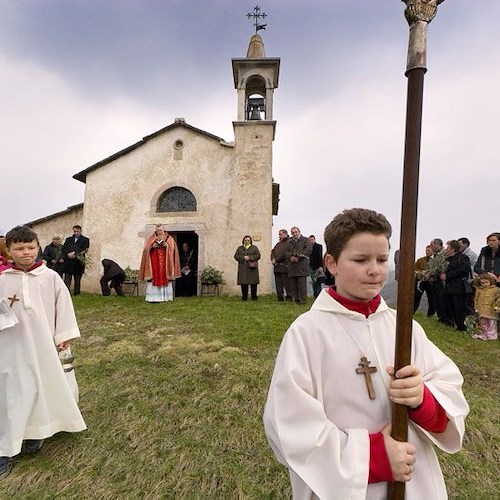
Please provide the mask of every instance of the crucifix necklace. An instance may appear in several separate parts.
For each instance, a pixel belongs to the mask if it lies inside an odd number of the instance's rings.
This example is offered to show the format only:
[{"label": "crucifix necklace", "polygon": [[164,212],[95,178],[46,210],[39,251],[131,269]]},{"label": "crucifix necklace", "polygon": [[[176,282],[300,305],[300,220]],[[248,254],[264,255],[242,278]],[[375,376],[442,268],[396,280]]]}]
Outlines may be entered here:
[{"label": "crucifix necklace", "polygon": [[371,378],[371,374],[377,372],[377,367],[373,366],[369,366],[371,362],[367,359],[359,345],[355,339],[343,324],[343,323],[339,321],[344,330],[347,335],[358,349],[362,355],[358,364],[358,368],[355,369],[356,373],[364,375],[366,385],[369,397],[373,401],[376,397],[373,382]]},{"label": "crucifix necklace", "polygon": [[372,380],[371,379],[371,373],[377,372],[377,368],[373,366],[374,367],[369,367],[370,361],[365,357],[367,356],[362,356],[360,360],[359,366],[356,370],[356,374],[363,374],[365,378],[365,381],[370,399],[372,400],[376,398]]},{"label": "crucifix necklace", "polygon": [[10,304],[9,304],[11,308],[13,307],[14,303],[20,300],[15,293],[14,293],[12,297],[8,297],[8,300],[10,300]]}]

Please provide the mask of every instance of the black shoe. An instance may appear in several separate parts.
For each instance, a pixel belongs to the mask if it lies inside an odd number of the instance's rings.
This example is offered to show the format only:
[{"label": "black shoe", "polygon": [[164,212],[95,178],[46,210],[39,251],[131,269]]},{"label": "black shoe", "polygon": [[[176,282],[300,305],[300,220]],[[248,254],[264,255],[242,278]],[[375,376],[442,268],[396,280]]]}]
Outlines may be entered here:
[{"label": "black shoe", "polygon": [[0,459],[0,480],[1,480],[9,475],[13,467],[13,457],[1,456]]},{"label": "black shoe", "polygon": [[254,301],[258,300],[258,297],[256,296],[254,297],[252,297],[251,300]]},{"label": "black shoe", "polygon": [[281,302],[284,302],[285,299],[282,297],[281,298],[279,297],[276,299]]},{"label": "black shoe", "polygon": [[43,446],[44,442],[44,440],[25,440],[23,444],[23,451],[27,454],[34,454],[38,452]]}]

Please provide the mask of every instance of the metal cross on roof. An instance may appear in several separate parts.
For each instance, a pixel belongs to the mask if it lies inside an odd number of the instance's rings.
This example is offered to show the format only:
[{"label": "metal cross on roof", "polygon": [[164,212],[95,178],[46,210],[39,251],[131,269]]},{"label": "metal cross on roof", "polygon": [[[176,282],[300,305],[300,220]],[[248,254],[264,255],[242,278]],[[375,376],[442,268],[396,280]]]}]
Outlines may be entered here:
[{"label": "metal cross on roof", "polygon": [[260,19],[264,19],[268,16],[265,12],[261,12],[261,10],[260,6],[256,5],[253,10],[253,14],[252,12],[247,13],[247,18],[249,19],[253,18],[253,24],[255,28],[256,33],[260,30],[266,29],[267,24],[260,24]]}]

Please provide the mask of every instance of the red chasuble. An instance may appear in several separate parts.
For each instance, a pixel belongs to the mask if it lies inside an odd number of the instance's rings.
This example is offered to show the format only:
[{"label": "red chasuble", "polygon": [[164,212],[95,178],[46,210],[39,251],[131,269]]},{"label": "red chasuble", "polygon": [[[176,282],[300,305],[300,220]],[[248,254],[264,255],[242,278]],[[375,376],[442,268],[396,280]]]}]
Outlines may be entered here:
[{"label": "red chasuble", "polygon": [[166,247],[152,248],[150,254],[151,261],[152,281],[154,286],[164,286],[168,285],[168,281],[166,273]]}]

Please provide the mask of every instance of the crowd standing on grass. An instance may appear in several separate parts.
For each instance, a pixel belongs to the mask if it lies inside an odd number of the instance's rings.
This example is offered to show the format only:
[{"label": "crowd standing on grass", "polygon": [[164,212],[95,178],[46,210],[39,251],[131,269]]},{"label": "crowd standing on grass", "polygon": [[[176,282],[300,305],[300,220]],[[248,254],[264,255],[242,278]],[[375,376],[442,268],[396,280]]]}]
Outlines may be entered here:
[{"label": "crowd standing on grass", "polygon": [[[297,318],[285,334],[276,361],[264,413],[264,425],[269,442],[278,460],[288,468],[294,498],[344,499],[386,498],[388,482],[396,481],[405,482],[408,498],[446,498],[446,488],[433,445],[448,453],[457,452],[461,447],[464,430],[464,420],[469,408],[461,390],[463,379],[456,365],[429,341],[419,323],[413,322],[413,344],[411,363],[395,372],[393,364],[397,311],[388,307],[380,293],[388,276],[390,224],[383,215],[364,209],[350,209],[336,216],[325,230],[326,249],[325,264],[335,278],[336,287],[324,288],[310,310]],[[410,426],[407,443],[392,439],[389,411],[392,402],[409,407]]]},{"label": "crowd standing on grass", "polygon": [[[415,261],[415,288],[414,311],[418,309],[423,294],[427,293],[428,305],[427,316],[431,317],[437,314],[439,322],[463,332],[467,331],[467,319],[471,318],[469,324],[476,325],[477,332],[472,330],[473,338],[480,340],[497,340],[498,316],[500,312],[500,306],[490,291],[486,300],[485,289],[500,288],[500,233],[495,232],[488,235],[486,239],[487,245],[481,249],[479,256],[470,247],[470,240],[466,237],[461,237],[455,240],[449,240],[444,249],[442,239],[434,238],[426,248],[426,254]],[[484,315],[485,308],[489,311]],[[476,300],[481,295],[481,301]]]},{"label": "crowd standing on grass", "polygon": [[[486,244],[478,254],[471,248],[469,239],[465,237],[449,240],[444,244],[442,238],[434,238],[425,249],[425,254],[415,261],[414,313],[419,309],[423,295],[427,298],[427,317],[437,316],[438,321],[459,331],[470,331],[475,339],[486,340],[494,339],[493,328],[497,333],[499,310],[495,308],[495,315],[485,333],[475,299],[480,281],[477,277],[487,274],[496,287],[500,287],[500,232],[493,232],[486,237]],[[314,298],[318,297],[324,287],[335,285],[335,279],[325,265],[322,245],[317,242],[315,236],[303,237],[298,226],[293,226],[290,231],[281,228],[278,232],[278,240],[272,249],[270,257],[275,283],[277,300],[305,304],[307,297],[307,279],[311,280]],[[167,232],[162,224],[156,224],[154,233],[147,239],[142,255],[138,279],[146,283],[145,301],[154,303],[173,300],[174,296],[190,296],[197,294],[197,253],[184,241],[180,253],[175,239]],[[90,242],[82,233],[81,226],[75,225],[71,236],[61,245],[61,238],[56,235],[37,258],[63,277],[68,289],[74,284],[74,295],[78,295]],[[245,302],[250,294],[251,300],[257,300],[260,251],[247,234],[235,254],[238,265],[237,283],[241,288],[241,297]],[[110,275],[105,265],[101,283],[103,295],[108,295],[113,287],[118,295],[125,295],[119,281],[124,274],[118,263],[114,263],[122,271],[115,277]],[[13,266],[6,248],[4,231],[0,228],[0,272]],[[395,279],[399,279],[399,249],[394,253]],[[115,262],[104,258],[104,263]]]},{"label": "crowd standing on grass", "polygon": [[70,293],[59,275],[37,259],[40,250],[37,234],[28,227],[20,226],[9,231],[5,236],[7,250],[13,265],[0,274],[0,300],[2,300],[0,342],[0,481],[11,472],[15,457],[21,454],[34,454],[42,448],[45,439],[59,432],[78,432],[87,428],[78,407],[78,388],[71,360],[70,341],[80,336]]}]

